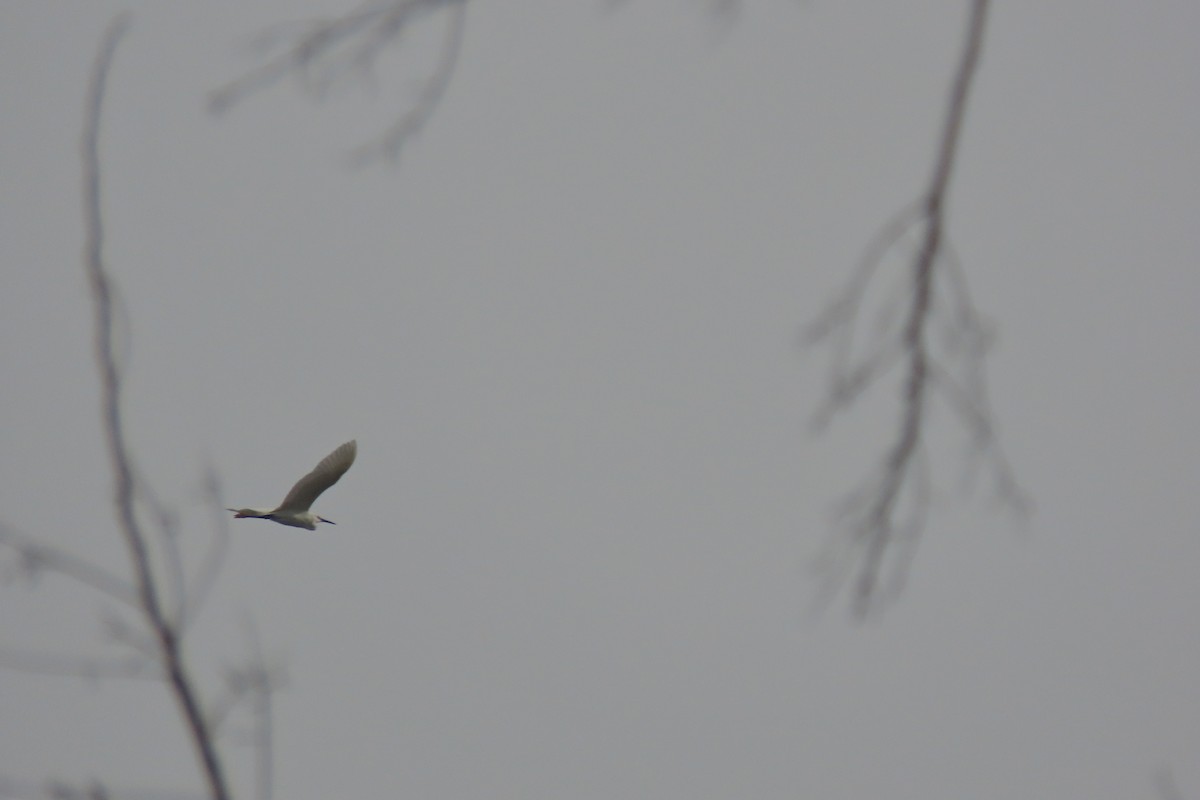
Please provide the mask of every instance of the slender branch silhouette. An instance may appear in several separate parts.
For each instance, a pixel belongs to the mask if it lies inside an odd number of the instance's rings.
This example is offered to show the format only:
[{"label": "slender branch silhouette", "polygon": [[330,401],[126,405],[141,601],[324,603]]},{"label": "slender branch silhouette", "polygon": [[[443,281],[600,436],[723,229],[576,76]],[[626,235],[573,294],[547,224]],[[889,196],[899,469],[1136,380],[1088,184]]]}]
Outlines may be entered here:
[{"label": "slender branch silhouette", "polygon": [[[823,561],[826,567],[840,562],[843,568],[831,571],[832,580],[841,582],[847,557],[854,563],[853,609],[863,617],[900,591],[915,542],[925,525],[930,493],[928,469],[921,454],[932,395],[937,392],[969,431],[975,452],[985,455],[992,467],[998,496],[1022,513],[1028,507],[997,441],[983,375],[982,362],[991,338],[970,301],[962,269],[946,237],[948,195],[968,99],[981,54],[989,1],[973,0],[970,10],[964,47],[954,80],[930,183],[921,198],[897,214],[872,241],[844,291],[819,316],[808,332],[809,342],[832,341],[832,372],[830,396],[816,417],[818,425],[825,425],[833,414],[846,409],[896,364],[902,365],[901,417],[897,435],[873,475],[842,504],[839,526],[848,534],[850,548]],[[915,231],[918,235],[903,293],[889,296],[874,328],[874,337],[863,356],[854,356],[853,340],[871,284],[877,281],[885,259]],[[892,322],[897,307],[904,308],[899,325]],[[893,561],[887,586],[882,585],[889,560]]]},{"label": "slender branch silhouette", "polygon": [[[46,572],[62,576],[114,602],[100,608],[100,622],[108,640],[130,651],[120,656],[91,656],[0,647],[0,669],[46,676],[69,676],[93,680],[126,679],[163,681],[174,698],[197,758],[210,800],[226,800],[230,795],[216,742],[218,726],[241,703],[249,705],[254,718],[258,798],[268,800],[271,795],[271,694],[283,681],[281,667],[267,669],[256,632],[251,637],[253,661],[249,665],[226,671],[227,694],[216,707],[205,709],[184,657],[184,636],[211,594],[228,548],[228,520],[221,510],[219,482],[213,469],[206,470],[203,495],[206,508],[213,510],[212,535],[197,568],[189,570],[182,553],[180,516],[159,498],[150,482],[141,477],[126,441],[122,405],[122,379],[119,354],[128,348],[128,333],[120,323],[124,310],[106,263],[100,154],[100,133],[108,76],[119,45],[130,25],[129,14],[115,16],[105,32],[90,74],[81,142],[85,225],[84,268],[89,284],[94,315],[93,346],[101,386],[100,397],[106,448],[114,483],[114,507],[117,525],[132,568],[132,578],[124,578],[85,558],[43,543],[0,522],[0,547],[15,553],[15,561],[1,563],[0,581],[23,577],[32,582]],[[0,796],[8,787],[21,786],[23,795],[62,798],[110,797],[110,790],[98,781],[81,787],[52,781],[37,790],[0,775]],[[120,797],[196,797],[191,793],[122,789]]]},{"label": "slender branch silhouette", "polygon": [[130,555],[140,610],[156,642],[161,667],[184,720],[213,800],[227,800],[229,796],[224,771],[184,657],[183,643],[163,603],[152,566],[147,537],[136,511],[137,487],[134,467],[124,433],[121,399],[122,381],[116,358],[113,324],[113,287],[105,262],[99,146],[103,104],[108,76],[118,44],[129,27],[130,15],[122,13],[110,23],[95,61],[87,95],[82,144],[86,238],[84,254],[85,270],[90,283],[95,319],[94,336],[95,356],[100,376],[105,436],[115,485],[116,519]]}]

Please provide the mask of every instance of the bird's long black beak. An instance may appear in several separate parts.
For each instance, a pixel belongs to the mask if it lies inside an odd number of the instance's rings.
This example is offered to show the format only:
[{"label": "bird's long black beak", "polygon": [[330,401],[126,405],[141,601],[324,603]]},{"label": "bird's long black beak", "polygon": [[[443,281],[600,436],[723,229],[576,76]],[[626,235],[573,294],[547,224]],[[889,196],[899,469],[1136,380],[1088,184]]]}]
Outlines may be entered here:
[{"label": "bird's long black beak", "polygon": [[318,517],[318,519],[322,522],[330,524],[336,524],[335,522],[322,517]]}]

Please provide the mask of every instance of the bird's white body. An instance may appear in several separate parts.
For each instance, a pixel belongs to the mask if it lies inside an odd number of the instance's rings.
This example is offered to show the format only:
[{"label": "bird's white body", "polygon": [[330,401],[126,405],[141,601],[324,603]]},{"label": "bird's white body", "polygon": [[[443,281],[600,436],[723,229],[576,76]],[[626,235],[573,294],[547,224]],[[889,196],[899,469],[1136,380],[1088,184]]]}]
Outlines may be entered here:
[{"label": "bird's white body", "polygon": [[338,481],[354,462],[356,455],[356,441],[352,440],[340,446],[322,460],[312,471],[297,482],[279,506],[273,509],[234,508],[226,509],[235,513],[235,518],[251,518],[268,519],[287,526],[316,530],[318,523],[336,524],[309,511],[317,497]]}]

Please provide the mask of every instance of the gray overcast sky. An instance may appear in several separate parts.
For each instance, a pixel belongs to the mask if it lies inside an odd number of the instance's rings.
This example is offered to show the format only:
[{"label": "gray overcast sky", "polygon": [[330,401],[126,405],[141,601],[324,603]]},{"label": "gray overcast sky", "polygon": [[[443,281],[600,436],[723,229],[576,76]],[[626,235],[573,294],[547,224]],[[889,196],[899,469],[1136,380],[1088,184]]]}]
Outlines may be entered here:
[{"label": "gray overcast sky", "polygon": [[[437,114],[397,165],[345,170],[342,156],[386,126],[428,68],[443,22],[430,18],[366,88],[351,84],[316,106],[285,83],[213,119],[205,95],[252,64],[244,45],[268,24],[347,8],[336,2],[97,3],[7,2],[0,11],[0,367],[0,515],[6,524],[123,571],[99,422],[82,251],[78,138],[88,67],[110,15],[128,7],[136,16],[112,72],[103,147],[110,264],[122,296],[130,431],[142,469],[186,518],[191,556],[198,557],[206,519],[198,481],[205,461],[218,468],[229,505],[267,505],[336,444],[357,436],[359,463],[316,509],[339,524],[320,533],[239,522],[225,573],[189,645],[210,698],[225,669],[247,658],[246,617],[290,679],[276,706],[276,797],[603,798],[1154,798],[1153,771],[1170,764],[1186,797],[1200,797],[1200,441],[1195,415],[1200,183],[1200,6],[1192,2],[997,2],[951,194],[950,227],[978,303],[1000,331],[989,374],[1003,441],[1038,511],[1024,532],[945,481],[904,594],[879,622],[855,625],[841,604],[815,615],[809,564],[828,537],[831,508],[878,457],[895,422],[894,390],[885,385],[819,439],[807,427],[827,385],[826,354],[799,350],[796,333],[830,300],[874,232],[924,186],[964,23],[965,2],[748,2],[730,25],[714,20],[699,2],[472,2],[460,66]],[[94,682],[0,673],[0,776],[184,789],[201,786],[168,695],[157,684]],[[2,589],[0,645],[52,652],[121,653],[103,634],[108,605],[65,580]],[[239,716],[222,740],[240,797],[252,797],[252,754]],[[945,414],[935,418],[933,461],[944,476],[961,466],[962,444]]]}]

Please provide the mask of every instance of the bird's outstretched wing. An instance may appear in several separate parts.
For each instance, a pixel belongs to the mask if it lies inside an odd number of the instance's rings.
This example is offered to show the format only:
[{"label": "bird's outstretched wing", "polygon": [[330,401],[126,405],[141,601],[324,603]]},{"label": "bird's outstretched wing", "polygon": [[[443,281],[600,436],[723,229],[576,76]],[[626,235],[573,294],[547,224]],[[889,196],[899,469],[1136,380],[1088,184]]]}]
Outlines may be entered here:
[{"label": "bird's outstretched wing", "polygon": [[326,457],[308,474],[302,478],[294,485],[276,511],[305,511],[309,509],[318,496],[338,481],[354,462],[356,455],[356,440],[352,440],[341,445]]}]

